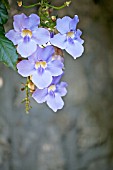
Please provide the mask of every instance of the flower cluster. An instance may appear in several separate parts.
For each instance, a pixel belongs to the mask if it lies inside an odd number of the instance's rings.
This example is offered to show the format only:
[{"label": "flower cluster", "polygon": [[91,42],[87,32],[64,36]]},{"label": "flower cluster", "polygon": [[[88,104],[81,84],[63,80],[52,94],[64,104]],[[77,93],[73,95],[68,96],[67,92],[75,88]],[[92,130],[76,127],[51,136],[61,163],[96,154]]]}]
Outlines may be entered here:
[{"label": "flower cluster", "polygon": [[[15,46],[16,44],[17,51],[21,56],[21,61],[17,65],[18,73],[24,77],[28,77],[30,82],[33,86],[32,92],[32,97],[39,103],[46,102],[49,107],[55,112],[63,107],[64,103],[61,96],[65,96],[67,92],[66,88],[68,84],[65,82],[60,82],[61,78],[64,73],[64,60],[62,50],[64,49],[75,59],[81,56],[84,50],[83,43],[84,42],[80,37],[82,33],[79,29],[76,28],[77,24],[79,20],[76,14],[73,19],[67,16],[66,16],[61,19],[57,19],[56,22],[55,31],[50,32],[48,28],[42,28],[40,25],[40,17],[35,14],[31,14],[29,17],[22,13],[22,14],[14,16],[14,21],[13,23],[14,29],[5,34],[7,38],[12,41]],[[31,89],[30,85],[27,86]],[[55,33],[57,30],[57,35]]]}]

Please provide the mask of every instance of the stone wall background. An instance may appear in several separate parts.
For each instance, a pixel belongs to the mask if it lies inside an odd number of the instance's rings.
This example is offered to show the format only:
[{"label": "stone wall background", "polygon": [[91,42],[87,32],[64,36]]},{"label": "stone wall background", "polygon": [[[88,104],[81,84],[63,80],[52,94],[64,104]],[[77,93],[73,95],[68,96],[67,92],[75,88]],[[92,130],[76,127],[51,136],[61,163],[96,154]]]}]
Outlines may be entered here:
[{"label": "stone wall background", "polygon": [[[33,108],[28,116],[24,112],[24,105],[21,104],[21,100],[24,98],[24,94],[20,90],[21,86],[20,82],[24,82],[24,79],[16,73],[2,64],[0,64],[0,170],[77,170],[113,170],[113,98],[113,23],[113,0],[72,0],[71,8],[66,8],[59,12],[59,16],[70,15],[72,18],[74,14],[78,14],[80,19],[79,27],[83,30],[83,37],[85,41],[85,52],[83,56],[75,61],[65,52],[65,68],[66,66],[64,80],[68,82],[68,94],[65,98],[65,105],[64,109],[54,114],[46,105],[37,104],[34,100],[32,103]],[[12,17],[14,14],[24,12],[28,14],[36,11],[36,7],[28,11],[19,9],[16,5],[16,1],[10,0],[11,7],[10,18],[6,26],[6,30],[10,29],[12,25]],[[54,4],[58,5],[65,1],[54,1]],[[31,1],[25,0],[26,4],[36,2],[35,0]],[[2,84],[2,79],[3,81],[3,87]]]}]

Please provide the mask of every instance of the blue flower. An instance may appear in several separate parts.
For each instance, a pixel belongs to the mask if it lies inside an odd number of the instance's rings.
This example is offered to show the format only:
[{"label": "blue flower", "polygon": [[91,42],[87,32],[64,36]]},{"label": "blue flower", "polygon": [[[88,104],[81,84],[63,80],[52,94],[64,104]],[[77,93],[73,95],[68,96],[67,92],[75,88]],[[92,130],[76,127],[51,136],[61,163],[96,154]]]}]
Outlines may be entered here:
[{"label": "blue flower", "polygon": [[37,48],[37,44],[39,45],[43,45],[43,44],[48,42],[50,38],[50,34],[48,30],[43,28],[38,28],[38,26],[40,23],[40,19],[38,15],[34,14],[32,14],[28,17],[24,14],[22,12],[22,14],[14,16],[14,21],[13,23],[14,29],[9,31],[10,32],[6,33],[6,37],[13,42],[14,45],[17,45],[17,51],[21,56],[25,58],[31,55],[35,52]]},{"label": "blue flower", "polygon": [[79,29],[76,29],[77,24],[79,21],[78,17],[76,14],[72,20],[70,17],[66,16],[61,19],[57,19],[57,23],[56,28],[59,32],[59,33],[53,36],[54,37],[50,39],[51,44],[65,50],[76,59],[76,58],[81,56],[84,50],[84,48],[82,44],[84,43],[84,39],[83,41],[80,37],[82,33]]},{"label": "blue flower", "polygon": [[46,102],[49,107],[55,112],[59,109],[62,109],[64,105],[64,101],[62,100],[62,96],[65,96],[67,92],[66,87],[67,87],[67,83],[65,82],[63,82],[59,83],[60,80],[62,75],[61,76],[55,77],[53,79],[52,83],[47,87],[43,89],[38,89],[38,87],[34,93],[33,93],[32,97],[39,103],[41,103]]},{"label": "blue flower", "polygon": [[61,75],[63,73],[62,68],[64,67],[63,63],[59,60],[54,60],[53,61],[52,56],[54,53],[55,52],[53,47],[52,46],[48,46],[44,48],[37,47],[37,49],[35,53],[29,57],[28,56],[28,60],[23,60],[17,64],[18,73],[24,77],[32,76],[32,82],[40,89],[42,89],[49,86],[50,85],[52,81],[52,77],[55,76]]}]

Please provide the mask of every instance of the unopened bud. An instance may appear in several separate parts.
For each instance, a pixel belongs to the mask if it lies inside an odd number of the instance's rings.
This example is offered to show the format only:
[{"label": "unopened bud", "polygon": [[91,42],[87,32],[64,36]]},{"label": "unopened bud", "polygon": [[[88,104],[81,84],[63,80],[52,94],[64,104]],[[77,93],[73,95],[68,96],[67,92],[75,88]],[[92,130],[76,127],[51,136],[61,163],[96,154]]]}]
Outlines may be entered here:
[{"label": "unopened bud", "polygon": [[45,24],[49,22],[50,21],[45,21]]},{"label": "unopened bud", "polygon": [[67,1],[65,2],[66,6],[69,6],[71,2],[72,1]]},{"label": "unopened bud", "polygon": [[18,6],[21,7],[22,5],[22,1],[17,1]]},{"label": "unopened bud", "polygon": [[56,21],[56,16],[51,16],[52,21]]},{"label": "unopened bud", "polygon": [[32,91],[36,90],[35,89],[35,87],[34,83],[30,82],[28,84],[28,88]]}]

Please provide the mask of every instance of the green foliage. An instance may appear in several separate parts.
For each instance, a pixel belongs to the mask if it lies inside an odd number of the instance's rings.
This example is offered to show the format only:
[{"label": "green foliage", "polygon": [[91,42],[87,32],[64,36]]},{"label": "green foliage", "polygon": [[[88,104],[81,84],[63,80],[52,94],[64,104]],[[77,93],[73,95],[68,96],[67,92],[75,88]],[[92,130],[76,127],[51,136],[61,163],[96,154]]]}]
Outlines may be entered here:
[{"label": "green foliage", "polygon": [[56,23],[56,21],[53,21],[49,13],[49,8],[47,7],[48,8],[42,7],[40,7],[38,11],[38,15],[40,16],[40,22],[41,20],[40,25],[40,26],[45,27],[51,29],[51,31],[54,30]]},{"label": "green foliage", "polygon": [[9,67],[13,68],[15,71],[16,67],[16,64],[18,56],[16,52],[16,50],[12,42],[6,38],[4,34],[0,32],[0,61],[1,61]]},{"label": "green foliage", "polygon": [[0,24],[5,24],[7,22],[8,18],[8,13],[6,8],[4,4],[0,2]]},{"label": "green foliage", "polygon": [[18,56],[16,52],[16,50],[12,42],[5,37],[5,32],[3,24],[5,24],[7,22],[8,18],[8,13],[6,8],[8,8],[9,4],[8,5],[8,0],[2,0],[2,2],[0,2],[0,61],[1,61],[9,67],[14,68],[12,69],[16,69],[16,64]]},{"label": "green foliage", "polygon": [[4,34],[5,32],[4,28],[2,24],[0,24],[0,33]]},{"label": "green foliage", "polygon": [[10,10],[10,6],[8,0],[2,0],[2,2],[8,10],[9,8]]}]

